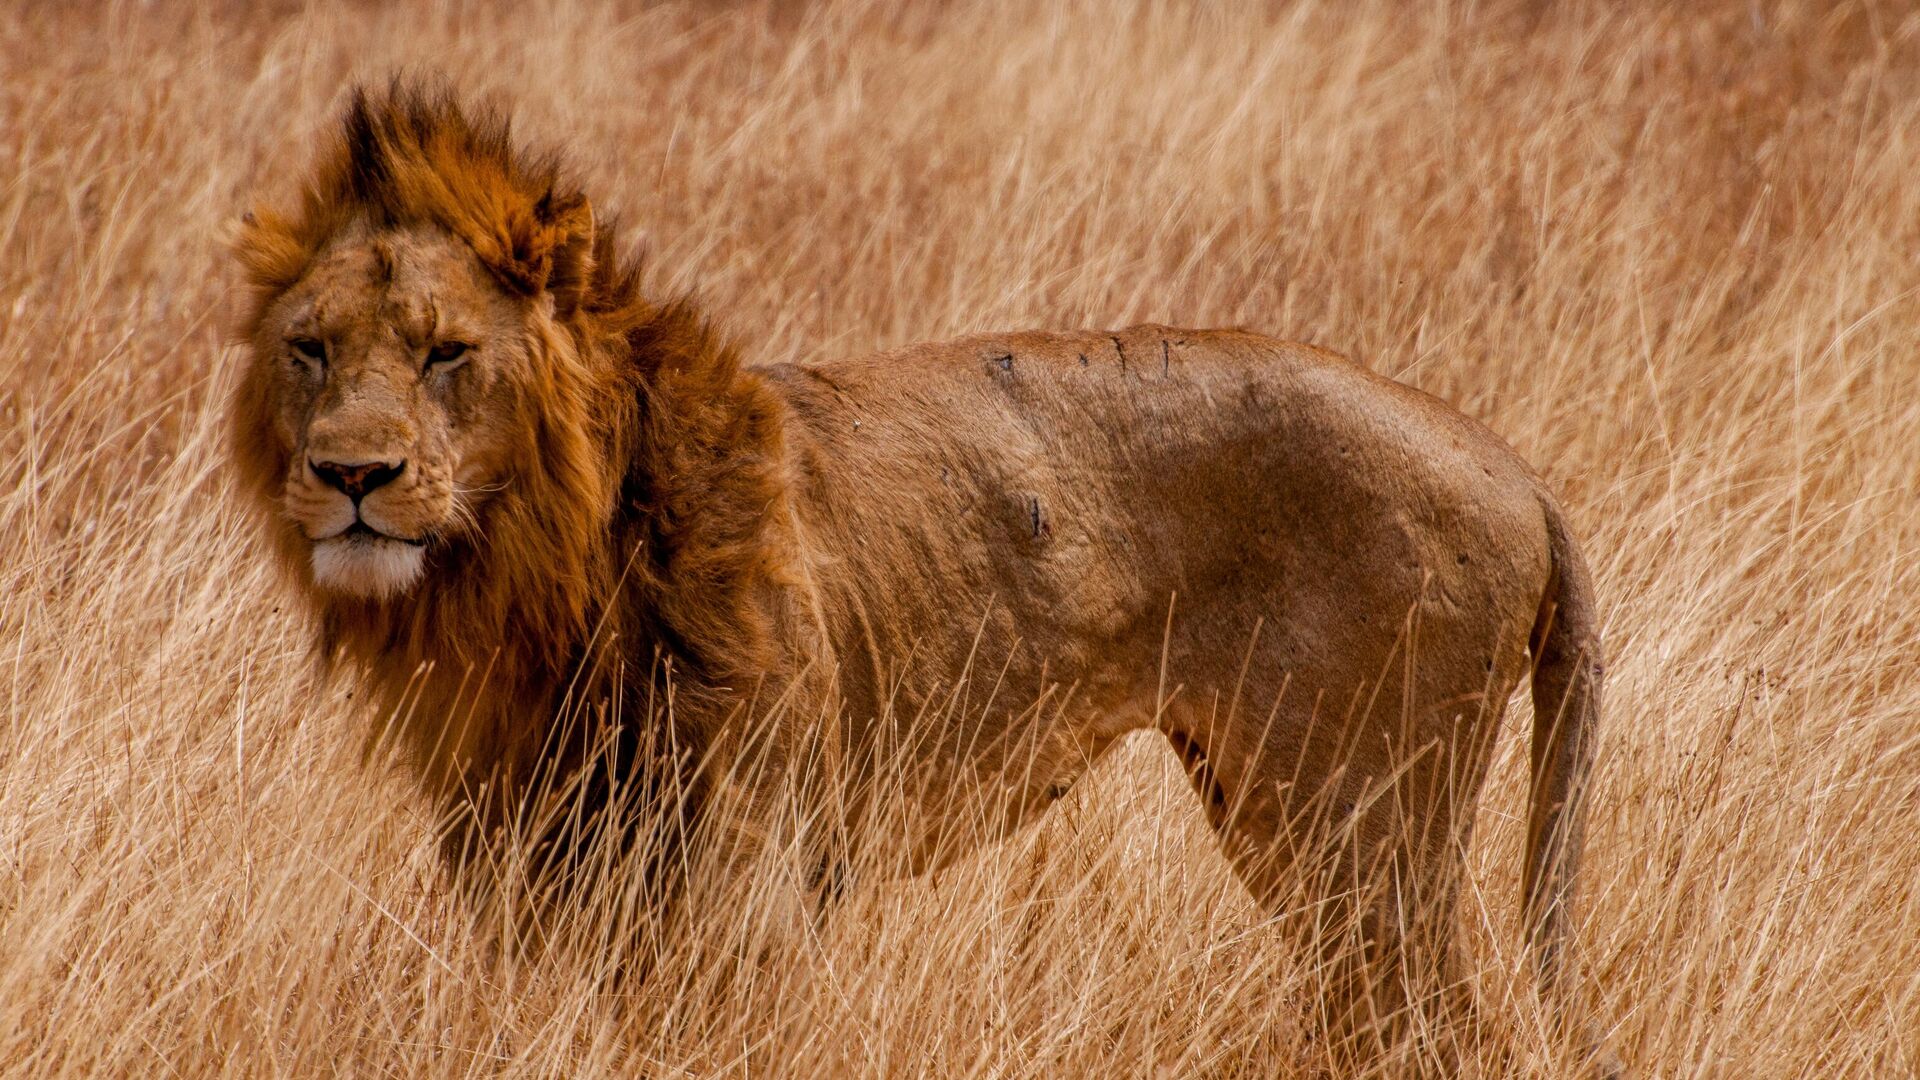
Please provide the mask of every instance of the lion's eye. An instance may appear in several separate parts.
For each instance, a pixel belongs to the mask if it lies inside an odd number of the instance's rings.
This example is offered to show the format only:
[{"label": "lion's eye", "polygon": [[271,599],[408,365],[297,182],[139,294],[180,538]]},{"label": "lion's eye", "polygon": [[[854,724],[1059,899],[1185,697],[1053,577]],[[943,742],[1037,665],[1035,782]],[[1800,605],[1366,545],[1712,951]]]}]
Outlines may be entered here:
[{"label": "lion's eye", "polygon": [[456,341],[445,341],[434,346],[428,352],[427,363],[428,367],[451,364],[464,358],[470,347],[467,343]]},{"label": "lion's eye", "polygon": [[296,354],[305,360],[317,363],[324,363],[326,358],[325,346],[318,340],[306,337],[291,338],[289,344]]}]

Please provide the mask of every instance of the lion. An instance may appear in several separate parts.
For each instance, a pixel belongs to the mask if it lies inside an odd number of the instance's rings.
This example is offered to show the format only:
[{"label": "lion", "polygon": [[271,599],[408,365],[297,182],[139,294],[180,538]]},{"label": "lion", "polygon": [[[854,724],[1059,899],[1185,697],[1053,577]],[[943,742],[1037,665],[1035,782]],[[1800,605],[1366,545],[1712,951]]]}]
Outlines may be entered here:
[{"label": "lion", "polygon": [[[677,786],[690,837],[723,799],[736,815],[724,843],[752,846],[773,774],[728,768],[746,755],[802,767],[822,715],[837,715],[839,746],[880,746],[898,717],[932,714],[957,727],[917,744],[927,791],[990,797],[999,833],[1035,818],[1125,734],[1146,729],[1169,741],[1247,889],[1277,912],[1302,874],[1306,834],[1338,838],[1317,859],[1319,928],[1360,927],[1359,968],[1330,983],[1336,1013],[1356,1025],[1402,1015],[1414,1005],[1407,971],[1450,967],[1455,882],[1504,707],[1522,676],[1531,675],[1534,711],[1523,889],[1525,918],[1543,989],[1564,996],[1568,928],[1603,676],[1594,586],[1565,516],[1541,479],[1498,436],[1443,404],[1327,351],[1232,328],[993,333],[822,363],[749,365],[689,301],[649,298],[636,260],[555,158],[521,151],[499,112],[464,107],[448,90],[396,84],[355,92],[297,205],[247,214],[234,247],[253,295],[242,321],[247,360],[231,401],[233,457],[278,560],[318,620],[320,652],[363,672],[395,715],[424,790],[497,826],[542,778],[585,766],[555,728],[562,700],[640,700],[671,679],[673,712],[600,710],[621,740],[653,739],[634,725],[670,722],[678,769],[698,759],[701,774]],[[994,690],[979,708],[930,710],[972,679]]]}]

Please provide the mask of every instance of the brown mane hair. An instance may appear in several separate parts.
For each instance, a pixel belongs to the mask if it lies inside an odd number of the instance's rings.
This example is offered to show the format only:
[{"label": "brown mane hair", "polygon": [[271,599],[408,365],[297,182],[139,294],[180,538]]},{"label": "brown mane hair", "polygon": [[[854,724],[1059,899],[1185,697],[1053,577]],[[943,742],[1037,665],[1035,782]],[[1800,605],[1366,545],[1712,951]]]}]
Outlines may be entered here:
[{"label": "brown mane hair", "polygon": [[[775,598],[792,573],[786,524],[789,468],[781,403],[715,334],[689,300],[655,303],[642,294],[639,258],[622,256],[617,223],[595,220],[588,201],[554,156],[516,151],[506,117],[488,109],[469,115],[446,90],[394,81],[382,94],[357,89],[294,210],[257,209],[247,216],[235,247],[256,296],[241,330],[250,342],[273,298],[299,280],[332,237],[357,220],[377,228],[435,225],[462,239],[505,289],[526,297],[553,296],[552,315],[530,319],[531,384],[519,387],[514,460],[528,464],[483,508],[477,541],[443,541],[429,550],[426,577],[407,597],[375,603],[312,591],[294,538],[280,525],[282,562],[321,610],[324,655],[353,661],[371,675],[433,791],[449,800],[485,781],[514,790],[555,767],[555,709],[570,687],[591,696],[617,683],[651,680],[667,660],[683,681],[678,737],[698,752],[700,688],[778,673]],[[250,381],[236,391],[235,451],[255,493],[271,507],[287,461],[274,447],[264,388]]]}]

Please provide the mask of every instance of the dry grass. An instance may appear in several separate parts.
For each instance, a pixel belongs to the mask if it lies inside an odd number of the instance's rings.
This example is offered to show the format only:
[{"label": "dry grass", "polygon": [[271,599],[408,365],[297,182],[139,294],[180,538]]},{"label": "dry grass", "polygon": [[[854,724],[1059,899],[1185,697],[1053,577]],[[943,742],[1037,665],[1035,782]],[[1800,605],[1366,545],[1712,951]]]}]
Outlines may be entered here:
[{"label": "dry grass", "polygon": [[[0,20],[0,1069],[11,1075],[1270,1075],[1299,1061],[1298,960],[1230,878],[1164,748],[1131,744],[1040,829],[928,879],[862,887],[802,956],[723,980],[709,950],[671,952],[657,981],[637,988],[569,964],[500,956],[443,882],[405,782],[357,762],[365,710],[310,677],[303,634],[235,519],[217,437],[231,277],[216,239],[252,192],[299,167],[350,78],[422,63],[518,101],[523,129],[566,144],[590,168],[598,201],[642,225],[662,290],[698,284],[729,329],[765,360],[825,356],[992,326],[1239,323],[1330,346],[1449,399],[1509,437],[1563,492],[1598,568],[1614,662],[1580,932],[1594,1000],[1620,1054],[1646,1076],[1882,1076],[1920,1072],[1920,615],[1920,369],[1912,353],[1920,284],[1920,19],[1890,7],[1731,3],[1694,15],[1527,10],[1517,4],[1239,6],[1202,15],[1156,3],[763,6],[444,3],[421,9],[7,5]],[[1484,804],[1464,919],[1492,1045],[1485,1069],[1559,1070],[1516,943],[1522,709]]]}]

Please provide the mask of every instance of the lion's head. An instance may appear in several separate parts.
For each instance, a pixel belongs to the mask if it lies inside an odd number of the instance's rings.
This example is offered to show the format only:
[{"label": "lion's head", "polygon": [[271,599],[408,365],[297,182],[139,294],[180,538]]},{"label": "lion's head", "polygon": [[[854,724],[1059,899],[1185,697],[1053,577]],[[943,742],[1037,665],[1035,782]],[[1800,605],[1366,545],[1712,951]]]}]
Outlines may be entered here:
[{"label": "lion's head", "polygon": [[436,553],[480,545],[495,497],[567,470],[566,449],[545,436],[554,424],[580,426],[567,412],[567,370],[579,352],[565,330],[594,274],[594,222],[586,198],[562,186],[554,166],[515,155],[503,120],[469,120],[447,95],[396,86],[381,98],[355,93],[336,141],[297,212],[254,211],[235,246],[257,294],[243,334],[253,354],[235,403],[237,457],[279,519],[282,550],[324,594],[366,601],[393,600],[419,585]]}]

